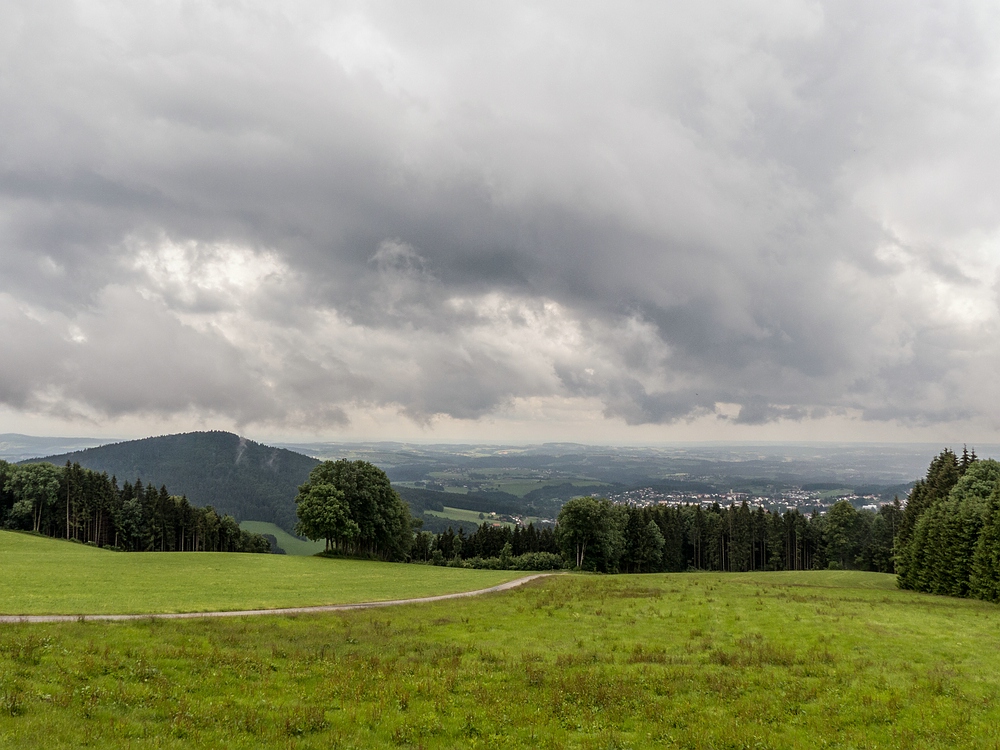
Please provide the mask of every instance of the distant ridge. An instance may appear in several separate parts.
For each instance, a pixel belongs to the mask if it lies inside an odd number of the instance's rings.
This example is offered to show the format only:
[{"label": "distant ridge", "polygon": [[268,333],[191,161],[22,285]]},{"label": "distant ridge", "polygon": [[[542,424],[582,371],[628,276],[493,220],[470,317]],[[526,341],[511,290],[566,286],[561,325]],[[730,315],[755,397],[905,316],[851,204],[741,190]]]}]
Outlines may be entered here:
[{"label": "distant ridge", "polygon": [[144,484],[165,485],[172,494],[184,495],[196,506],[212,505],[218,512],[231,514],[238,520],[270,521],[290,532],[296,521],[294,500],[299,485],[305,482],[318,460],[286,449],[267,446],[229,432],[212,431],[176,434],[117,443],[31,460],[24,463],[50,462],[62,466],[68,461],[96,471],[104,471],[118,478],[119,484],[141,478]]},{"label": "distant ridge", "polygon": [[26,435],[15,433],[0,434],[0,460],[16,463],[61,451],[77,451],[106,444],[113,441],[107,439],[78,437],[42,437]]}]

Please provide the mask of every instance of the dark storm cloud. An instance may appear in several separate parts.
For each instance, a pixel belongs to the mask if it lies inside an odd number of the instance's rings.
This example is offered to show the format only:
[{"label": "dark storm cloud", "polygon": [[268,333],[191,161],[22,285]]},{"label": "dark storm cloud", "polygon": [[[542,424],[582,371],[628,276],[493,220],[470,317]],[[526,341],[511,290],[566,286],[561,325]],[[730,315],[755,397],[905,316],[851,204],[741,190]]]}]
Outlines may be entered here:
[{"label": "dark storm cloud", "polygon": [[12,331],[0,346],[0,402],[16,408],[107,415],[193,411],[246,422],[345,424],[349,409],[390,406],[419,422],[438,414],[474,419],[508,407],[519,398],[575,397],[599,400],[606,414],[636,425],[715,415],[749,425],[851,411],[871,419],[919,422],[967,418],[985,389],[999,352],[983,338],[995,329],[999,174],[984,158],[998,145],[994,11],[973,3],[735,3],[683,8],[668,6],[401,4],[161,4],[9,3],[0,39],[0,287]]}]

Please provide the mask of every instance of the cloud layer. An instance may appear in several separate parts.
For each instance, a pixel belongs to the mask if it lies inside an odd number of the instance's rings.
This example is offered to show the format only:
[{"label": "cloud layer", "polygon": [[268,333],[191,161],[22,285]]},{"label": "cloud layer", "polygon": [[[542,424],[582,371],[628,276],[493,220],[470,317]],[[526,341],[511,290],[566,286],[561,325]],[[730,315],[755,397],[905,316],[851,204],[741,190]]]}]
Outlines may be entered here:
[{"label": "cloud layer", "polygon": [[989,3],[735,2],[695,6],[564,3],[161,3],[87,2],[8,2],[0,36],[0,404],[13,413],[102,424],[137,416],[167,420],[183,414],[282,431],[349,434],[360,413],[394,414],[410,425],[518,414],[530,440],[534,421],[578,408],[602,424],[672,424],[712,418],[737,426],[815,422],[835,416],[902,426],[960,424],[993,436],[1000,430],[998,280],[1000,276],[1000,86],[1000,14]]}]

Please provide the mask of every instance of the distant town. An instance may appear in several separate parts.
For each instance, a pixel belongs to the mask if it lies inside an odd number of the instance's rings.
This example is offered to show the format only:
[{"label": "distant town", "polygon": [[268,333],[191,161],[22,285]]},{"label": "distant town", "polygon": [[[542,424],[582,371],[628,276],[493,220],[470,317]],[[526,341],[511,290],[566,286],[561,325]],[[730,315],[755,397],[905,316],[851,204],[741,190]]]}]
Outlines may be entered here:
[{"label": "distant town", "polygon": [[770,512],[782,512],[796,509],[803,513],[817,512],[822,515],[837,501],[848,500],[856,509],[876,512],[881,505],[892,501],[879,494],[868,494],[860,495],[853,492],[821,491],[797,489],[784,490],[768,496],[753,495],[749,493],[733,491],[713,493],[695,493],[679,491],[667,492],[650,487],[645,487],[608,494],[608,499],[613,502],[638,507],[661,505],[700,505],[707,508],[717,504],[722,507],[745,502],[752,508],[760,507]]}]

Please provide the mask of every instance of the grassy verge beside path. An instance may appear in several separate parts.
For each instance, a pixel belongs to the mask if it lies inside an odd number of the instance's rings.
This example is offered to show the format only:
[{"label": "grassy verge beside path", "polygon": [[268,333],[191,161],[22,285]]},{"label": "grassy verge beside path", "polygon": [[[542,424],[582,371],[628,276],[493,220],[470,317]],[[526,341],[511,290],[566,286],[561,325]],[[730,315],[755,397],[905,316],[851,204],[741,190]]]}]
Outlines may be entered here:
[{"label": "grassy verge beside path", "polygon": [[892,578],[870,574],[813,572],[778,574],[686,574],[631,576],[556,576],[499,595],[387,609],[300,616],[213,620],[4,626],[0,633],[0,747],[257,748],[575,748],[593,750],[658,747],[703,750],[718,748],[996,748],[1000,739],[1000,606],[889,589]]},{"label": "grassy verge beside path", "polygon": [[485,588],[523,576],[522,572],[470,570],[341,559],[254,554],[196,553],[118,553],[30,535],[0,531],[0,614],[114,614],[259,609],[336,604],[430,596]]}]

